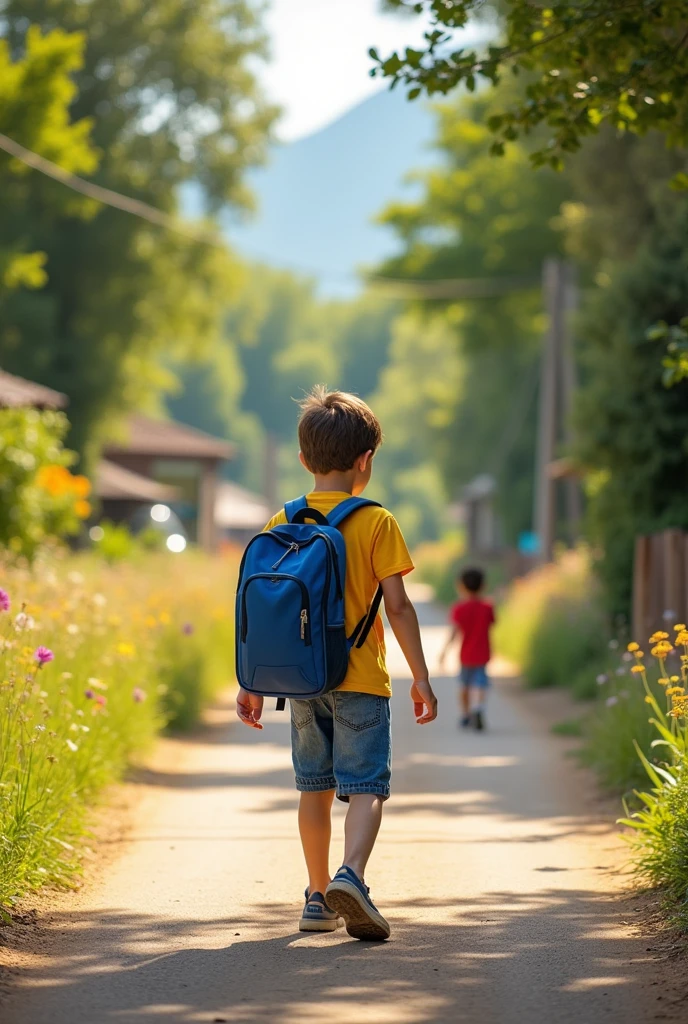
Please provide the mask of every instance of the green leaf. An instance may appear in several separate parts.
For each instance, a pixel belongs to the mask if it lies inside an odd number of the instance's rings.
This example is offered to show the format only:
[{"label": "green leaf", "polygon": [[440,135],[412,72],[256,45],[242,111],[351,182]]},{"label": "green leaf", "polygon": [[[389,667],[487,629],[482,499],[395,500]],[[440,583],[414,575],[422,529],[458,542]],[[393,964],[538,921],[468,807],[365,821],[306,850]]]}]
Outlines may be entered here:
[{"label": "green leaf", "polygon": [[669,183],[671,188],[676,191],[683,191],[688,189],[688,173],[684,172],[679,172],[673,176]]}]

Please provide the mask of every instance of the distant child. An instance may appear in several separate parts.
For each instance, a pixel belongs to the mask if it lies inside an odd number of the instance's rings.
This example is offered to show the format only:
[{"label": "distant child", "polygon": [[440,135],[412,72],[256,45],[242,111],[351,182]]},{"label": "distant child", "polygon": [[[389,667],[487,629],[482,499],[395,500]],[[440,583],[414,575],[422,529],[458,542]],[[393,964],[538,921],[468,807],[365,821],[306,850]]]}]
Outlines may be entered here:
[{"label": "distant child", "polygon": [[[360,939],[387,939],[391,927],[372,902],[363,876],[381,824],[383,804],[390,795],[391,757],[390,709],[391,684],[385,661],[384,629],[379,615],[361,648],[352,648],[346,678],[338,688],[312,700],[290,699],[292,754],[297,790],[301,791],[298,822],[309,879],[299,929],[306,931],[335,931],[342,916],[350,935]],[[396,519],[382,507],[368,506],[357,510],[340,524],[346,548],[345,623],[348,637],[370,610],[379,583],[382,587],[387,617],[414,677],[410,694],[417,723],[426,724],[437,716],[437,702],[430,684],[415,610],[405,591],[403,577],[414,568]],[[314,488],[306,497],[308,506],[326,516],[342,501],[363,492],[371,477],[374,455],[382,440],[381,426],[368,405],[353,395],[318,387],[304,400],[299,424],[300,462],[314,477]],[[331,811],[335,795],[347,804],[343,863],[332,879],[329,868]],[[241,689],[237,703],[238,716],[247,725],[259,730],[264,698]],[[269,520],[267,531],[288,521],[284,510]]]},{"label": "distant child", "polygon": [[484,574],[479,568],[469,568],[460,573],[457,579],[457,589],[461,599],[450,610],[451,632],[440,658],[440,665],[444,664],[447,652],[461,635],[460,660],[460,691],[461,726],[465,728],[472,724],[478,731],[484,729],[485,699],[489,681],[487,673],[487,665],[491,657],[490,644],[490,630],[495,621],[494,609],[491,602],[483,598]]}]

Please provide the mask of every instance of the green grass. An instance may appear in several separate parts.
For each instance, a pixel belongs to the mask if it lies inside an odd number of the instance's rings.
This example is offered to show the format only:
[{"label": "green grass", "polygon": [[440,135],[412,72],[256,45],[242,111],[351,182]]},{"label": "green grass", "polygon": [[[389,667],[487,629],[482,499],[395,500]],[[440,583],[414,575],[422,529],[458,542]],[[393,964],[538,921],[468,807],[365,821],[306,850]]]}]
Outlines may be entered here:
[{"label": "green grass", "polygon": [[[191,551],[178,559],[166,554],[142,556],[132,564],[107,565],[93,557],[74,557],[28,570],[5,568],[2,582],[12,601],[11,611],[0,612],[0,908],[9,909],[18,896],[47,883],[69,886],[80,866],[80,844],[88,824],[90,809],[106,785],[120,778],[127,765],[150,745],[159,731],[167,725],[190,728],[203,706],[233,674],[232,608],[235,563],[202,557]],[[50,649],[54,658],[40,668],[35,653],[39,645]]]}]

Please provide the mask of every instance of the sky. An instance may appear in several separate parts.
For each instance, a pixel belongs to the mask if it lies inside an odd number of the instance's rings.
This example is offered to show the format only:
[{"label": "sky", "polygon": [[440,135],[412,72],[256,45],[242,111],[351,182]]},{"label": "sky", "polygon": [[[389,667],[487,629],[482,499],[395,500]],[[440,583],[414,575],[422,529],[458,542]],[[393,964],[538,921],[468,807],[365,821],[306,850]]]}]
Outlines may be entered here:
[{"label": "sky", "polygon": [[284,141],[291,141],[313,133],[380,88],[386,87],[382,80],[370,78],[368,72],[371,66],[368,49],[375,45],[383,56],[402,46],[420,44],[426,23],[419,17],[407,17],[379,13],[379,0],[271,0],[265,24],[271,38],[272,60],[259,74],[268,95],[285,109],[276,134]]}]

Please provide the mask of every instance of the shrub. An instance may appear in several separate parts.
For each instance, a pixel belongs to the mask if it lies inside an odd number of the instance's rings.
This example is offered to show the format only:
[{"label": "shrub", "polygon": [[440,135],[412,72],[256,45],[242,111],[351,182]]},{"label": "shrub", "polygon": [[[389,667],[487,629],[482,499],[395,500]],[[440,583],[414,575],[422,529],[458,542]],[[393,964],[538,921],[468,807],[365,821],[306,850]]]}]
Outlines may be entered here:
[{"label": "shrub", "polygon": [[28,409],[1,409],[0,414],[0,544],[14,554],[32,558],[47,538],[77,534],[81,521],[90,515],[91,507],[87,500],[91,485],[85,477],[73,475],[68,468],[76,459],[75,454],[64,448],[62,443],[69,423],[63,413]]},{"label": "shrub", "polygon": [[15,566],[3,572],[4,590],[0,591],[0,858],[0,908],[10,906],[17,895],[47,882],[67,884],[79,865],[79,844],[91,806],[104,786],[120,777],[129,761],[149,744],[163,725],[188,726],[194,721],[203,702],[233,677],[232,610],[234,563],[191,552],[178,556],[167,554],[141,555],[135,564],[107,565],[92,555],[38,561],[31,570]]},{"label": "shrub", "polygon": [[588,553],[581,549],[574,552],[566,552],[556,562],[540,567],[514,583],[505,602],[499,610],[495,636],[495,646],[500,653],[514,661],[520,668],[528,684],[533,687],[556,685],[570,686],[577,696],[586,697],[595,694],[595,679],[605,661],[609,637],[598,588],[591,570]]}]

